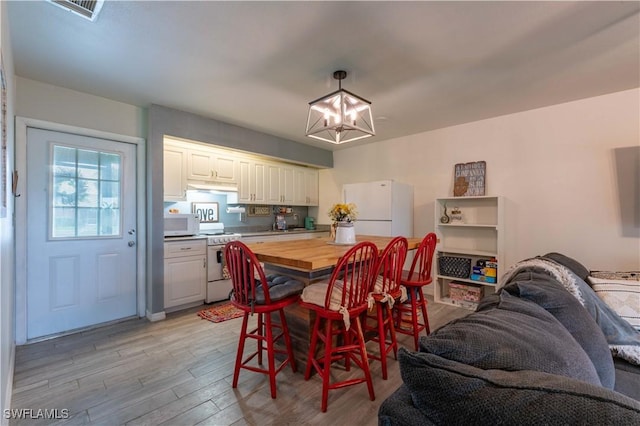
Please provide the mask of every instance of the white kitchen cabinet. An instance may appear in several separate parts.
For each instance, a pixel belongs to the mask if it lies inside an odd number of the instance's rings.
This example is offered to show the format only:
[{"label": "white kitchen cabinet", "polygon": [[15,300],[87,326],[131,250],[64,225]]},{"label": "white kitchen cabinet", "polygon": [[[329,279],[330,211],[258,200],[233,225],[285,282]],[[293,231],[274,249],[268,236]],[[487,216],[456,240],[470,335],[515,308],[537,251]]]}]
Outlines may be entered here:
[{"label": "white kitchen cabinet", "polygon": [[263,162],[250,159],[241,158],[238,162],[239,173],[238,194],[238,202],[248,204],[263,204],[267,203],[267,165]]},{"label": "white kitchen cabinet", "polygon": [[189,148],[187,154],[187,180],[207,182],[236,183],[238,182],[237,158],[232,154],[204,148],[200,149]]},{"label": "white kitchen cabinet", "polygon": [[[440,270],[438,259],[442,256],[448,256],[471,259],[471,269],[478,260],[497,259],[497,267],[496,275],[497,281],[504,270],[504,215],[503,198],[495,196],[478,196],[476,197],[462,197],[440,198],[435,200],[435,227],[439,242],[436,248],[434,259],[436,274],[434,292],[434,298],[435,302],[475,309],[476,304],[464,301],[454,300],[450,297],[449,284],[453,282],[465,285],[470,284],[480,288],[482,295],[493,293],[498,283],[489,283],[471,279],[470,275],[462,278],[449,276]],[[462,220],[450,220],[445,224],[441,220],[445,213],[445,206],[449,217],[453,208],[460,208]]]},{"label": "white kitchen cabinet", "polygon": [[317,169],[305,168],[305,177],[306,197],[307,201],[306,205],[311,206],[319,206],[319,173]]},{"label": "white kitchen cabinet", "polygon": [[184,240],[164,242],[164,305],[165,309],[187,304],[204,301],[206,297],[207,271],[207,250],[206,239],[198,239],[194,240]]},{"label": "white kitchen cabinet", "polygon": [[163,180],[164,201],[185,201],[186,197],[187,181],[186,177],[187,149],[169,144],[165,144],[164,148],[163,165],[164,169]]},{"label": "white kitchen cabinet", "polygon": [[318,170],[274,161],[261,160],[260,158],[217,148],[211,148],[198,144],[166,138],[164,148],[164,200],[169,201],[185,201],[188,184],[218,183],[238,186],[238,202],[244,204],[256,204],[317,206],[319,201],[318,180]]},{"label": "white kitchen cabinet", "polygon": [[314,206],[318,205],[318,172],[317,170],[305,167],[296,167],[294,170],[294,205],[310,206]]},{"label": "white kitchen cabinet", "polygon": [[267,176],[268,180],[267,203],[277,205],[294,205],[294,167],[283,163],[282,164],[274,163],[267,163]]}]

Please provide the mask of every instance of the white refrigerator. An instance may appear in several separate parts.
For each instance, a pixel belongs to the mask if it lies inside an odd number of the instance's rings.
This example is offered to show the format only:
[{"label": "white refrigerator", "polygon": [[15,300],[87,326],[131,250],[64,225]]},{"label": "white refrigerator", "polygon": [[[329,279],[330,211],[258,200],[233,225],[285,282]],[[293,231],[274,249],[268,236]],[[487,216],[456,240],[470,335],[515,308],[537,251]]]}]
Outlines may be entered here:
[{"label": "white refrigerator", "polygon": [[354,203],[358,212],[357,218],[354,225],[356,234],[363,235],[389,236],[393,237],[398,236],[413,237],[413,186],[389,180],[348,184],[343,184],[343,200],[347,203]]}]

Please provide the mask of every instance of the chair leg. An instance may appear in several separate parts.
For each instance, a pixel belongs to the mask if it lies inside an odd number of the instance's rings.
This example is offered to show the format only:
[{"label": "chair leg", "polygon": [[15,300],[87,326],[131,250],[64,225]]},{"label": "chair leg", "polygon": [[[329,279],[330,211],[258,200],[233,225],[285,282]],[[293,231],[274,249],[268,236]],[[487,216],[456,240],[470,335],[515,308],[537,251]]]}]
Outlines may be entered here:
[{"label": "chair leg", "polygon": [[385,301],[382,303],[377,303],[376,306],[377,315],[379,347],[382,372],[382,376],[383,380],[387,380],[387,371],[386,348],[386,332],[384,315],[385,307],[384,305],[388,306]]},{"label": "chair leg", "polygon": [[284,335],[285,343],[288,355],[288,359],[294,374],[297,370],[297,368],[292,348],[292,345],[290,336],[289,331],[285,317],[283,308],[279,310],[280,320],[282,327]]},{"label": "chair leg", "polygon": [[430,330],[427,312],[427,301],[423,293],[422,287],[421,287],[416,290],[419,294],[420,300],[420,305],[423,317],[425,331],[428,336],[430,334]]},{"label": "chair leg", "polygon": [[332,320],[326,318],[325,323],[325,349],[323,367],[321,372],[322,374],[322,380],[323,384],[322,389],[322,396],[321,411],[326,413],[327,409],[328,399],[328,395],[330,380],[330,372],[332,353]]},{"label": "chair leg", "polygon": [[414,286],[411,290],[411,313],[412,327],[414,342],[415,350],[418,351],[419,347],[419,341],[418,308],[418,290]]},{"label": "chair leg", "polygon": [[238,382],[239,374],[242,364],[243,353],[244,349],[247,330],[248,318],[249,314],[245,311],[243,318],[243,322],[241,330],[237,352],[235,365],[234,370],[234,374],[232,386],[234,388],[236,388]]},{"label": "chair leg", "polygon": [[387,303],[386,307],[387,315],[387,323],[389,328],[389,332],[392,346],[394,354],[394,359],[397,360],[397,355],[398,345],[394,322],[393,317],[393,310]]},{"label": "chair leg", "polygon": [[[264,330],[264,314],[258,314],[258,321],[257,332],[258,336],[264,337],[263,336],[265,335]],[[263,364],[262,360],[263,344],[263,339],[258,337],[257,341],[258,351],[258,364],[261,365]]]},{"label": "chair leg", "polygon": [[266,322],[265,326],[266,342],[267,347],[268,367],[269,380],[270,382],[271,396],[274,400],[276,397],[276,383],[275,381],[276,377],[275,360],[274,358],[275,352],[273,336],[272,322],[271,313],[265,313]]},{"label": "chair leg", "polygon": [[375,395],[373,387],[371,374],[369,364],[365,343],[364,336],[361,325],[360,317],[356,317],[355,322],[356,330],[359,343],[359,347],[361,355],[362,363],[362,368],[364,372],[370,398],[371,401],[375,400]]},{"label": "chair leg", "polygon": [[312,332],[312,336],[309,349],[305,371],[305,375],[304,376],[305,380],[309,379],[311,375],[311,370],[315,356],[318,337],[319,328],[320,322],[320,317],[316,316]]}]

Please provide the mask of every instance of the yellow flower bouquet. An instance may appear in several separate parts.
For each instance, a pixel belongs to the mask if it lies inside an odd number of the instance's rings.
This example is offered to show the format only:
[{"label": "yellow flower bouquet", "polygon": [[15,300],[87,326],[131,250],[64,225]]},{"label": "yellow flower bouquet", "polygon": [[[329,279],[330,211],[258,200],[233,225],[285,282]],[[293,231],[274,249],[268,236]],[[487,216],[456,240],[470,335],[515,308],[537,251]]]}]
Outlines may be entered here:
[{"label": "yellow flower bouquet", "polygon": [[329,216],[334,223],[341,222],[354,222],[357,217],[357,210],[355,204],[351,203],[338,203],[333,206],[329,211]]}]

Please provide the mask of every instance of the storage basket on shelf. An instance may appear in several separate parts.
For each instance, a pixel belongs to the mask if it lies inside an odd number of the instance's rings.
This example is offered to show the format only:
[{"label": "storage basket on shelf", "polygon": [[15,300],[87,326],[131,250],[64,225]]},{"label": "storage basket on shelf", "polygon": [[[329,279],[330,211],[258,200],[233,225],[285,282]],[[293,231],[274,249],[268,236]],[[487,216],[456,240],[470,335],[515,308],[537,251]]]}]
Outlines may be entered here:
[{"label": "storage basket on shelf", "polygon": [[471,270],[471,258],[450,256],[441,256],[438,258],[439,274],[441,275],[458,278],[469,278]]}]

